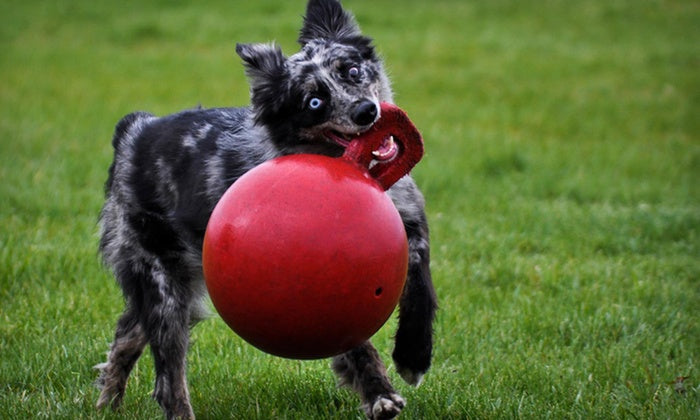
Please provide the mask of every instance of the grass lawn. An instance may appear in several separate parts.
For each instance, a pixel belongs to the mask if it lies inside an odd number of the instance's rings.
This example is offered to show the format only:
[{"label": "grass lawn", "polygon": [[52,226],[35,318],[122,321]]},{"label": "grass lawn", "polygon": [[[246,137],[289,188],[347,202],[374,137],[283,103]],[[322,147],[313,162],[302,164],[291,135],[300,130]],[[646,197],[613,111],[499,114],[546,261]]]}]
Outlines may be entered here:
[{"label": "grass lawn", "polygon": [[[433,245],[433,275],[440,301],[433,368],[418,390],[404,385],[389,362],[389,372],[408,402],[403,419],[517,418],[700,418],[700,3],[693,0],[488,1],[346,0],[367,34],[373,36],[392,74],[397,100],[424,134],[427,154],[413,174],[426,195]],[[245,105],[249,90],[233,43],[277,40],[288,54],[293,53],[305,1],[89,1],[27,0],[3,4],[0,20],[0,418],[160,418],[158,406],[149,398],[154,378],[150,355],[145,355],[133,373],[121,413],[95,412],[94,365],[102,361],[123,303],[117,286],[98,261],[96,222],[111,154],[111,131],[121,115],[140,109],[164,115],[191,106]],[[189,380],[195,412],[199,418],[360,419],[359,400],[345,389],[336,389],[328,361],[296,362],[265,355],[238,339],[217,316],[195,327],[189,359]],[[393,319],[374,338],[386,361],[390,360]]]}]

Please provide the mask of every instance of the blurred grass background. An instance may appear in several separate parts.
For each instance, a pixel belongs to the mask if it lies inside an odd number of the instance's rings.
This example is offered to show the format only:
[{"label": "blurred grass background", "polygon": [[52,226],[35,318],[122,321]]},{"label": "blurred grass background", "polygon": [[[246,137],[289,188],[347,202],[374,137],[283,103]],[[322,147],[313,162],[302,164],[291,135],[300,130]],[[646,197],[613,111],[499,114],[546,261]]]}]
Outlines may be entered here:
[{"label": "blurred grass background", "polygon": [[[434,366],[419,389],[403,385],[389,363],[396,386],[409,401],[403,418],[699,418],[700,330],[700,3],[691,0],[539,1],[346,1],[365,32],[374,38],[392,76],[397,100],[424,134],[427,154],[413,173],[426,196],[432,231],[434,279],[442,307],[437,322]],[[70,1],[4,2],[0,22],[0,418],[159,418],[161,412],[148,396],[154,386],[150,354],[138,362],[121,413],[96,413],[93,365],[102,361],[123,303],[117,287],[98,262],[96,221],[111,153],[110,139],[115,122],[133,109],[163,114],[194,106],[240,106],[248,103],[248,87],[233,43],[276,41],[292,55],[305,1]],[[189,363],[189,381],[196,415],[201,418],[360,418],[359,401],[350,392],[336,389],[327,361],[299,362],[266,356],[237,339],[217,317],[194,328]],[[374,339],[388,362],[395,323],[393,319]]]}]

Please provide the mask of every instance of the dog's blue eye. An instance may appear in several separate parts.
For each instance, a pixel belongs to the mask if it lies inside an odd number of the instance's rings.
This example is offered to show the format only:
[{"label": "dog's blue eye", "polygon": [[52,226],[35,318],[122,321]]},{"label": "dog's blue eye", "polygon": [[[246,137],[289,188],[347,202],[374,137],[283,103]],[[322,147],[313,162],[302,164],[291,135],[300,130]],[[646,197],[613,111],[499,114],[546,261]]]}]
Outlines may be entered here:
[{"label": "dog's blue eye", "polygon": [[313,110],[317,110],[321,108],[323,104],[323,100],[319,98],[314,97],[309,100],[308,105],[309,109]]}]

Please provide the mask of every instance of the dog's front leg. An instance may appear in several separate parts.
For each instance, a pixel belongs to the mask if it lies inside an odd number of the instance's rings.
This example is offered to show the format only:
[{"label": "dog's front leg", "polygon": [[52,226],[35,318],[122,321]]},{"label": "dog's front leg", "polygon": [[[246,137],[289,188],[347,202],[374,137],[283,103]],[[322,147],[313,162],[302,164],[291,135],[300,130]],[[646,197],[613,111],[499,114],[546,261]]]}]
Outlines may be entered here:
[{"label": "dog's front leg", "polygon": [[430,270],[430,253],[429,232],[423,197],[410,177],[405,177],[388,191],[403,219],[409,243],[409,263],[407,279],[399,304],[399,322],[395,340],[395,347],[392,355],[397,367],[397,371],[406,382],[415,386],[420,384],[431,363],[433,338],[432,324],[437,308],[437,301]]},{"label": "dog's front leg", "polygon": [[405,402],[401,396],[396,393],[389,380],[383,363],[378,353],[368,340],[356,348],[333,359],[332,366],[340,381],[340,385],[347,385],[354,389],[360,396],[363,402],[363,408],[368,418],[373,420],[384,419],[391,419],[397,416],[401,410],[405,406]]},{"label": "dog's front leg", "polygon": [[407,230],[409,241],[409,267],[407,281],[399,305],[399,322],[395,340],[395,347],[392,355],[397,367],[397,371],[406,382],[417,387],[420,384],[431,363],[432,351],[432,323],[437,306],[435,294],[432,283],[429,265],[429,249],[427,225],[423,224],[419,226],[409,226]]}]

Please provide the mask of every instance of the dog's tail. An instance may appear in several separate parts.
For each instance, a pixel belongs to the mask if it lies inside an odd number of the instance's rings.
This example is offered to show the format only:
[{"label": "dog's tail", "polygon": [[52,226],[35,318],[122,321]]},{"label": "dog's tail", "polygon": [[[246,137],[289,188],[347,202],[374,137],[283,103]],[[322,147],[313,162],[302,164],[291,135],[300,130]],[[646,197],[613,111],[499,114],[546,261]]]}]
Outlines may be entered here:
[{"label": "dog's tail", "polygon": [[120,151],[124,143],[133,141],[140,133],[146,123],[156,117],[149,113],[140,111],[131,113],[122,118],[116,125],[112,143],[115,150],[115,153]]},{"label": "dog's tail", "polygon": [[112,145],[114,149],[114,159],[109,169],[107,182],[105,184],[105,195],[109,196],[111,190],[113,185],[116,164],[120,160],[119,156],[125,153],[125,149],[130,149],[136,139],[140,134],[146,125],[156,117],[150,113],[144,112],[133,112],[122,118],[116,125],[112,141]]}]

